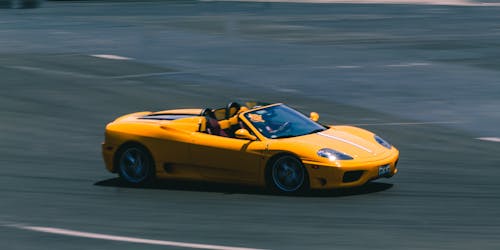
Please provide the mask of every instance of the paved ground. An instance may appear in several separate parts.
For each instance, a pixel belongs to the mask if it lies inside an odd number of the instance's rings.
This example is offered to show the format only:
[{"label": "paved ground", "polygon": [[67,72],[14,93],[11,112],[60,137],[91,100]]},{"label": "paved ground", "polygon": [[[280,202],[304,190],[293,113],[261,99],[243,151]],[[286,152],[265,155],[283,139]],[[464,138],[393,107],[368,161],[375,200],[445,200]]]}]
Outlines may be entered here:
[{"label": "paved ground", "polygon": [[[150,3],[49,2],[42,8],[34,10],[0,10],[0,167],[0,243],[4,249],[176,249],[165,246],[59,235],[20,229],[24,225],[56,228],[145,239],[267,249],[496,249],[500,248],[499,143],[475,140],[479,137],[499,137],[500,108],[499,66],[500,16],[497,8],[387,5],[325,5],[262,3],[229,3],[184,1],[164,3],[155,1]],[[104,125],[118,115],[134,111],[199,106],[218,107],[234,99],[256,99],[285,102],[305,112],[318,111],[323,122],[337,124],[359,124],[384,136],[401,149],[400,174],[393,179],[380,181],[359,189],[315,192],[306,197],[284,197],[269,195],[257,188],[202,183],[160,182],[151,188],[131,188],[120,186],[113,175],[105,171],[99,152]],[[89,56],[96,54],[111,54],[134,59],[114,60]]]}]

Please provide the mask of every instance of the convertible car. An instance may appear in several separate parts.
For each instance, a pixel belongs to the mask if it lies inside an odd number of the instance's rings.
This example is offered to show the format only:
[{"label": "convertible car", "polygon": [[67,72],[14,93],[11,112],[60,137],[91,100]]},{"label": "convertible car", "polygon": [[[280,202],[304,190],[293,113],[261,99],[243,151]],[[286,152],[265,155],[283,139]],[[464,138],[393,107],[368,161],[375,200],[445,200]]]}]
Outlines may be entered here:
[{"label": "convertible car", "polygon": [[221,109],[179,109],[154,112],[138,112],[122,116],[107,125],[102,150],[106,168],[113,173],[118,173],[122,180],[134,185],[144,184],[156,178],[169,179],[167,178],[237,183],[267,187],[271,190],[283,193],[295,193],[313,189],[326,189],[359,186],[377,178],[390,177],[397,173],[399,151],[385,140],[369,131],[351,126],[326,126],[318,123],[319,114],[312,112],[309,117],[281,103],[265,105],[240,104],[233,102]]}]

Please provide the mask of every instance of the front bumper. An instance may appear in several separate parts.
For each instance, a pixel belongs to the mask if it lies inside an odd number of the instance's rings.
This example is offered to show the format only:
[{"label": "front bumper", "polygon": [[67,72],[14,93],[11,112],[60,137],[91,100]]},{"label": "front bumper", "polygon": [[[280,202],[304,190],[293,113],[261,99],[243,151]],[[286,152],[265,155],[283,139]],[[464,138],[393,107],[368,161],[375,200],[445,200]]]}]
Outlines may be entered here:
[{"label": "front bumper", "polygon": [[[354,160],[350,161],[342,161],[342,163],[323,163],[307,161],[303,162],[308,172],[311,189],[326,189],[361,186],[372,180],[384,177],[389,178],[398,173],[397,164],[399,157],[399,153],[397,150],[393,150],[390,154],[380,158],[367,161]],[[383,166],[389,166],[389,171],[379,176],[379,168]]]}]

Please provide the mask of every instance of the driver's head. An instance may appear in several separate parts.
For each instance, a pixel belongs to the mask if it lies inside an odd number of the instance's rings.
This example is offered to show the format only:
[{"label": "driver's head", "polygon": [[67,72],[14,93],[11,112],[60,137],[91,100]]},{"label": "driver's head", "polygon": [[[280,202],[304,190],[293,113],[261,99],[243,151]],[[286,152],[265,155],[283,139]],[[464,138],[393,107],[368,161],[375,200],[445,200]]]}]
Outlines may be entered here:
[{"label": "driver's head", "polygon": [[272,119],[276,115],[273,109],[271,108],[269,109],[267,109],[263,110],[262,115],[262,116],[264,120],[268,120]]}]

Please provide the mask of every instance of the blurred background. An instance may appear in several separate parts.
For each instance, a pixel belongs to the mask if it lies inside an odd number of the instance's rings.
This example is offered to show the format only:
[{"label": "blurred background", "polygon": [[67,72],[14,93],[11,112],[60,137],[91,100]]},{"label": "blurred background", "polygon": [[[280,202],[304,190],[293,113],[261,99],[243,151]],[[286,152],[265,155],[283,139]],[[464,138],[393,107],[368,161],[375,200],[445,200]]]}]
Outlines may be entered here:
[{"label": "blurred background", "polygon": [[[0,195],[0,243],[3,249],[180,249],[185,247],[86,238],[24,230],[29,225],[138,238],[257,249],[471,249],[498,249],[500,245],[500,183],[500,143],[500,9],[496,1],[405,1],[330,1],[96,1],[0,1]],[[137,111],[197,107],[222,107],[232,100],[258,100],[266,102],[283,102],[305,113],[316,111],[324,124],[351,124],[377,132],[401,150],[398,175],[391,179],[381,179],[362,188],[313,192],[307,196],[292,197],[274,196],[253,187],[203,183],[161,182],[151,188],[131,188],[122,186],[105,169],[99,152],[105,125],[120,115]]]}]

